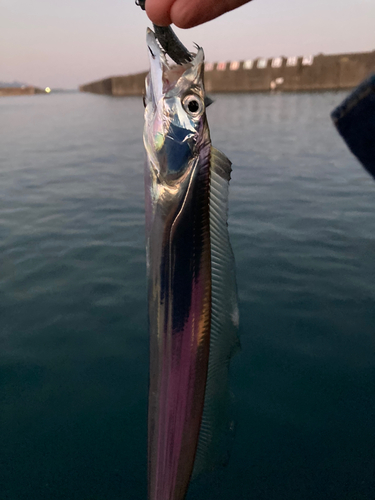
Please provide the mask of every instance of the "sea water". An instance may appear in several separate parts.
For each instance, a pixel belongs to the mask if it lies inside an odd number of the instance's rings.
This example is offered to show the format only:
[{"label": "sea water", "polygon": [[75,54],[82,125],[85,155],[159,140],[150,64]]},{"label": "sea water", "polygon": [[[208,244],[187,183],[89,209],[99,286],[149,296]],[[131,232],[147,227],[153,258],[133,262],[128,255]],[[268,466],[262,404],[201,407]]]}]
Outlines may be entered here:
[{"label": "sea water", "polygon": [[[0,500],[145,500],[147,495],[147,419],[148,351],[143,172],[144,156],[142,141],[143,113],[142,98],[115,98],[78,93],[1,98],[0,103]],[[188,500],[300,500],[304,499],[373,500],[375,493],[375,210],[375,184],[345,147],[330,121],[329,113],[345,97],[344,93],[217,95],[208,112],[214,146],[223,151],[234,163],[230,192],[229,230],[236,260],[242,349],[232,361],[231,370],[235,432],[228,464],[192,484]]]}]

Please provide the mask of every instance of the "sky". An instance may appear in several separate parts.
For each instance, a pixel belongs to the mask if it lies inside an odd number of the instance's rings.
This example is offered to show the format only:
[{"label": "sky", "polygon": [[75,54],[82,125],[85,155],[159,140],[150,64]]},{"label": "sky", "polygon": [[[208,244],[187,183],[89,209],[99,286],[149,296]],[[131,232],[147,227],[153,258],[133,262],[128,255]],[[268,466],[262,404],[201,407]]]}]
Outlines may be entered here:
[{"label": "sky", "polygon": [[[130,74],[147,70],[148,65],[145,39],[146,27],[151,25],[145,13],[130,0],[0,0],[0,81],[6,82],[17,81],[42,87],[75,88],[81,84],[110,76]],[[175,30],[185,45],[193,51],[193,41],[204,48],[207,62],[253,59],[259,57],[292,56],[368,51],[375,50],[375,0],[254,0],[249,3],[211,22],[189,30]]]}]

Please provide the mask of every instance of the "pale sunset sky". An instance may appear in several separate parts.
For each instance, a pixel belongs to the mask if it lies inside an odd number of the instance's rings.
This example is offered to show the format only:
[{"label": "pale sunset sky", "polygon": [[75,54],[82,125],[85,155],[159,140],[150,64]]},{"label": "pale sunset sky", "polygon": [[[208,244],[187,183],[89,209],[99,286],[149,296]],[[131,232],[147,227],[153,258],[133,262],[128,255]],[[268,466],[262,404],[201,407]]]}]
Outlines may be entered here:
[{"label": "pale sunset sky", "polygon": [[[15,80],[36,86],[74,88],[81,84],[109,76],[129,74],[146,70],[148,66],[145,40],[146,26],[152,26],[145,13],[130,0],[0,0],[0,81],[7,82]],[[187,47],[193,49],[193,41],[204,48],[207,62],[251,59],[256,57],[295,56],[323,53],[339,53],[375,50],[375,0],[253,0],[252,2],[207,24],[188,30],[175,30]]]}]

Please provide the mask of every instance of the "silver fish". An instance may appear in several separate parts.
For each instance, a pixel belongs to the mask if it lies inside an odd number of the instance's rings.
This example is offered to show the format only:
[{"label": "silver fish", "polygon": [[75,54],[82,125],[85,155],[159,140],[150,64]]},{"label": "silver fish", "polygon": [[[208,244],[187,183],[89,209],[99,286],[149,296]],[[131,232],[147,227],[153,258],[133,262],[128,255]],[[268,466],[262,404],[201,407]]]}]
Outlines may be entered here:
[{"label": "silver fish", "polygon": [[147,36],[150,64],[150,72],[146,80],[144,141],[147,157],[145,177],[146,211],[146,242],[148,281],[150,349],[150,375],[148,425],[148,500],[181,500],[185,497],[191,477],[205,469],[213,467],[222,450],[221,436],[228,430],[228,414],[226,409],[229,396],[228,375],[229,361],[239,344],[237,335],[238,313],[233,253],[229,241],[227,226],[228,187],[232,165],[224,155],[212,147],[205,106],[206,97],[203,80],[204,66],[204,52],[199,46],[191,61],[177,66],[170,66],[152,31],[148,29]]}]

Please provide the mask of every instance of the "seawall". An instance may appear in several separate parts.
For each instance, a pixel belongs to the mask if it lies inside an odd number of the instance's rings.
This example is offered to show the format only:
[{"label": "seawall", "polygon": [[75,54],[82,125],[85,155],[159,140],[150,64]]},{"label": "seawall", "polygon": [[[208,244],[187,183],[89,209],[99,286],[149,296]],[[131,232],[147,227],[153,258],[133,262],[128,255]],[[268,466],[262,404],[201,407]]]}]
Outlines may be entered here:
[{"label": "seawall", "polygon": [[82,92],[86,92],[116,96],[130,96],[134,95],[138,96],[143,94],[144,90],[144,84],[147,73],[147,72],[124,76],[116,76],[97,81],[80,86],[79,89]]},{"label": "seawall", "polygon": [[29,95],[33,95],[37,94],[46,93],[45,90],[36,87],[30,86],[26,86],[28,87],[0,87],[0,96],[8,96]]},{"label": "seawall", "polygon": [[[321,91],[347,89],[353,88],[375,71],[375,50],[371,52],[331,55],[324,55],[297,57],[277,57],[269,59],[259,58],[253,60],[210,63],[205,63],[205,84],[207,92],[263,92],[276,90],[289,92],[304,91]],[[143,95],[144,89],[144,80],[147,72],[132,75],[112,77],[80,86],[80,91],[119,96]]]}]

